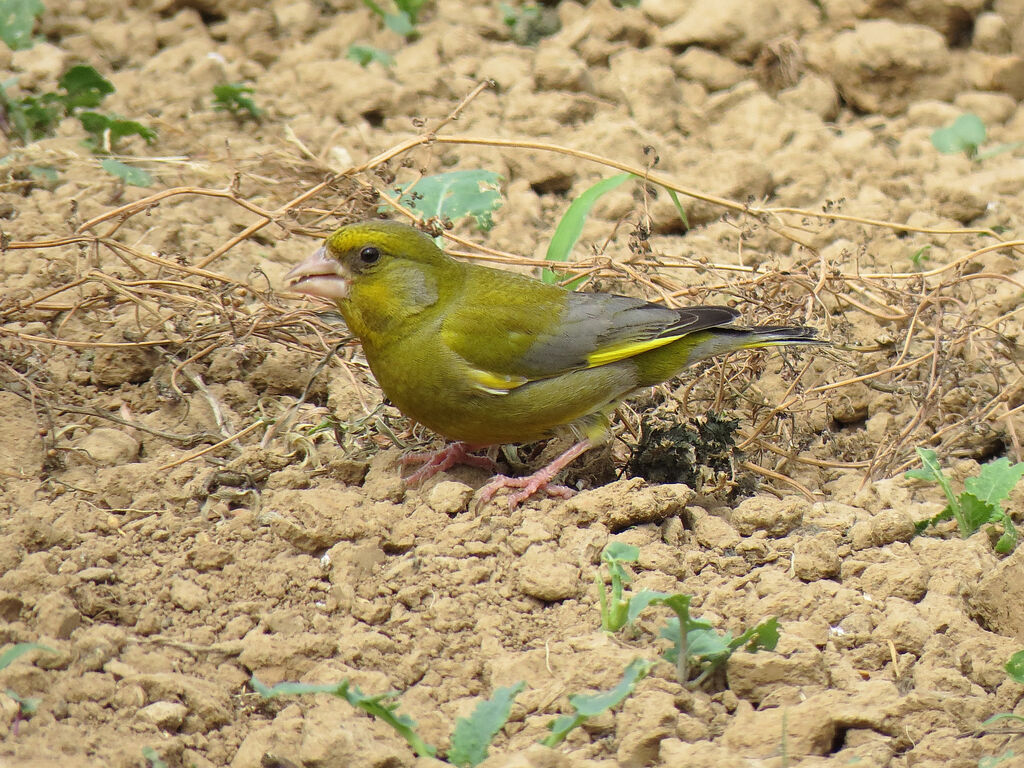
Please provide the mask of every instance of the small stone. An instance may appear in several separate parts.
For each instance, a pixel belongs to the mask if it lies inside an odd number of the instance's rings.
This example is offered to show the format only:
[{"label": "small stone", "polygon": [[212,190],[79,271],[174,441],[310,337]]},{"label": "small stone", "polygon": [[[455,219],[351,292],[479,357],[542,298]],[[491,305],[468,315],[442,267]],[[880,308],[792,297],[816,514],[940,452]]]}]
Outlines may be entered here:
[{"label": "small stone", "polygon": [[813,581],[832,578],[839,574],[841,564],[836,541],[833,535],[829,533],[822,533],[815,536],[801,539],[795,544],[792,563],[794,574],[803,581]]},{"label": "small stone", "polygon": [[99,427],[94,429],[83,438],[75,442],[75,449],[83,452],[91,463],[102,466],[116,466],[136,462],[139,456],[140,444],[136,438],[124,431],[106,427]]},{"label": "small stone", "polygon": [[171,586],[171,599],[173,603],[183,610],[194,611],[205,605],[208,601],[207,591],[193,582],[183,579],[175,579]]},{"label": "small stone", "polygon": [[973,615],[979,619],[983,626],[992,631],[1015,638],[1024,644],[1024,579],[1020,578],[1024,570],[1024,547],[1019,546],[1012,554],[1001,562],[986,576],[980,582],[971,586],[968,601],[969,608]]},{"label": "small stone", "polygon": [[39,634],[51,636],[60,639],[68,639],[81,622],[82,618],[72,601],[65,594],[58,592],[53,592],[42,597],[36,604],[36,629]]},{"label": "small stone", "polygon": [[802,524],[803,516],[810,506],[803,498],[792,496],[779,499],[769,496],[755,496],[743,500],[732,513],[730,522],[740,535],[749,536],[760,529],[773,537],[784,537]]},{"label": "small stone", "polygon": [[138,717],[166,731],[178,731],[188,713],[188,708],[181,703],[164,701],[159,701],[144,707],[138,711]]},{"label": "small stone", "polygon": [[565,562],[559,562],[559,552],[549,547],[534,545],[529,548],[519,561],[517,568],[519,579],[519,588],[522,593],[546,602],[554,602],[577,596],[580,588],[579,580],[580,570],[576,565]]},{"label": "small stone", "polygon": [[470,499],[473,494],[473,489],[466,484],[454,481],[441,481],[431,488],[427,496],[427,504],[436,512],[450,516],[455,515],[466,510]]},{"label": "small stone", "polygon": [[100,567],[89,567],[81,570],[77,575],[81,580],[96,583],[109,583],[115,581],[115,575],[113,569]]},{"label": "small stone", "polygon": [[718,516],[712,514],[708,514],[698,518],[694,521],[693,528],[696,540],[703,547],[711,549],[724,550],[734,549],[741,542],[741,537],[730,524]]}]

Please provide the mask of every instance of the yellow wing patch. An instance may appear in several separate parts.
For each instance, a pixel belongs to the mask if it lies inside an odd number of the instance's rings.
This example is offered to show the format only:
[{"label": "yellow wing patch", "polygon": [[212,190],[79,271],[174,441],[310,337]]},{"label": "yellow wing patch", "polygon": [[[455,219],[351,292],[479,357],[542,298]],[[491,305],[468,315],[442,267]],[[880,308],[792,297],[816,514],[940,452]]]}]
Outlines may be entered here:
[{"label": "yellow wing patch", "polygon": [[591,368],[607,364],[638,355],[642,353],[671,343],[681,338],[683,334],[635,342],[627,342],[604,348],[587,356],[587,367]]},{"label": "yellow wing patch", "polygon": [[492,372],[478,369],[469,368],[468,375],[472,382],[474,387],[490,394],[499,395],[504,395],[530,381],[526,377],[497,374]]}]

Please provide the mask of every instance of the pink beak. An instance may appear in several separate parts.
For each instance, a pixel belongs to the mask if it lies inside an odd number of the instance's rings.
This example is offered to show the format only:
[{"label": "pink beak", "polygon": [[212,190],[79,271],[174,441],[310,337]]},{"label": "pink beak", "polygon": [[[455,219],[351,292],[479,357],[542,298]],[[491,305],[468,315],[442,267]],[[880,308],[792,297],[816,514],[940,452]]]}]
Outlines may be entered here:
[{"label": "pink beak", "polygon": [[334,301],[345,299],[348,294],[351,282],[341,264],[329,256],[325,246],[321,246],[306,260],[294,268],[284,277],[289,283],[289,290]]}]

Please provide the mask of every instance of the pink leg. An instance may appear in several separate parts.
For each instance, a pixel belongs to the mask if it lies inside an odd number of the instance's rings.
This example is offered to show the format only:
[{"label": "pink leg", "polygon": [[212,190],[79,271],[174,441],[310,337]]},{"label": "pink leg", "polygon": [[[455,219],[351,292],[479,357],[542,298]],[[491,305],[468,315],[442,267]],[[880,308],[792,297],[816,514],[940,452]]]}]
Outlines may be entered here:
[{"label": "pink leg", "polygon": [[439,472],[445,471],[458,464],[463,464],[482,468],[492,472],[497,471],[497,464],[486,456],[479,456],[469,453],[473,447],[464,442],[456,442],[447,445],[443,448],[435,452],[411,455],[401,458],[402,465],[423,464],[420,468],[406,479],[407,486],[415,487]]},{"label": "pink leg", "polygon": [[553,497],[568,498],[576,492],[564,486],[549,485],[553,478],[570,463],[593,446],[591,441],[586,439],[575,444],[542,469],[527,477],[514,478],[498,475],[480,490],[477,503],[481,506],[487,503],[501,488],[518,488],[523,489],[509,495],[508,500],[510,509],[514,508],[538,491],[543,490]]}]

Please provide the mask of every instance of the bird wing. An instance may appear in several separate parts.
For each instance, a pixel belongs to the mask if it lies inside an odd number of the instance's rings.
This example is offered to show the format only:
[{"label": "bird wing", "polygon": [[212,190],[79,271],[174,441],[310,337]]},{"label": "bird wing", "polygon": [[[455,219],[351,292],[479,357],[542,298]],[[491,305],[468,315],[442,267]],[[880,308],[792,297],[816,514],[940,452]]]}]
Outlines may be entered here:
[{"label": "bird wing", "polygon": [[740,316],[734,310],[724,307],[704,306],[681,309],[671,309],[634,298],[605,294],[559,292],[543,298],[557,298],[556,306],[516,292],[489,294],[487,302],[461,307],[443,320],[441,332],[443,342],[468,365],[469,375],[478,389],[495,394],[504,394],[530,381],[552,377],[572,371],[604,365],[628,358],[670,343],[689,333],[730,323]]}]

